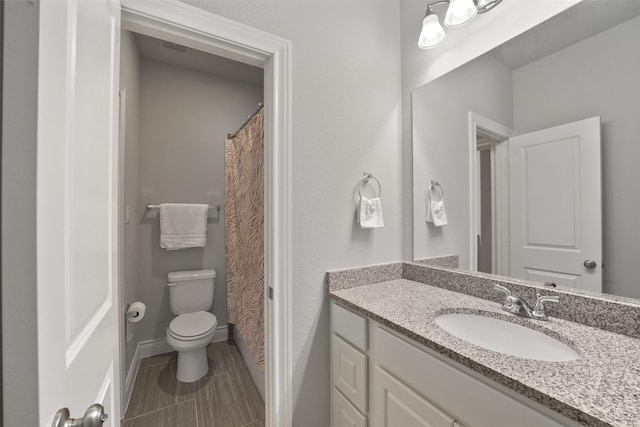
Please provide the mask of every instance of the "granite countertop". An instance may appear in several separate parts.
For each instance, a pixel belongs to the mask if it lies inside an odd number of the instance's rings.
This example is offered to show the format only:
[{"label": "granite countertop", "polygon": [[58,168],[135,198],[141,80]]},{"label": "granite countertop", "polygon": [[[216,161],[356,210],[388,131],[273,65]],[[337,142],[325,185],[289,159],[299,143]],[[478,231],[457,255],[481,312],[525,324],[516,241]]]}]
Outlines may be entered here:
[{"label": "granite countertop", "polygon": [[[356,311],[450,358],[455,361],[568,417],[589,426],[640,426],[640,340],[561,319],[552,318],[548,321],[539,321],[516,316],[502,311],[498,303],[405,279],[399,279],[329,292],[331,298]],[[487,350],[462,340],[446,332],[433,322],[436,316],[448,312],[479,313],[508,320],[539,330],[544,329],[550,335],[558,338],[581,354],[581,359],[568,362],[549,362],[524,359]]]}]

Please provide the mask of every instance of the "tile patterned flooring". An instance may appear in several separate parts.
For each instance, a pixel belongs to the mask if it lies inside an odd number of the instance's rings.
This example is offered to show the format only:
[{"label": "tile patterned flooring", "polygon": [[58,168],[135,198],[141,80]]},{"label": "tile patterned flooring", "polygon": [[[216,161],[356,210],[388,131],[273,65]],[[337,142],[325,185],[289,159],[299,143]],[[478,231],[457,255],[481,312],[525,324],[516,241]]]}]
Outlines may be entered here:
[{"label": "tile patterned flooring", "polygon": [[264,427],[265,420],[264,404],[250,376],[244,361],[237,348],[227,342],[219,342],[208,345],[209,371],[205,377],[193,383],[181,383],[176,380],[177,353],[173,352],[142,359],[139,368],[131,398],[122,427]]}]

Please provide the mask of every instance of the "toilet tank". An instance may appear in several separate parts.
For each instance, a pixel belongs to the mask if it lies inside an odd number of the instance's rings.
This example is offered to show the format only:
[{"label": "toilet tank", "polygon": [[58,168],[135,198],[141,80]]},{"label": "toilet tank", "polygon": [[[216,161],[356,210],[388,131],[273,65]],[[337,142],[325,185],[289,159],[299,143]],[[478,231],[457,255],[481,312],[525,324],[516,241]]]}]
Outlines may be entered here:
[{"label": "toilet tank", "polygon": [[198,311],[207,311],[213,306],[214,288],[214,283],[216,272],[211,268],[206,270],[185,271],[171,272],[168,275],[169,298],[171,311],[176,315],[190,313]]}]

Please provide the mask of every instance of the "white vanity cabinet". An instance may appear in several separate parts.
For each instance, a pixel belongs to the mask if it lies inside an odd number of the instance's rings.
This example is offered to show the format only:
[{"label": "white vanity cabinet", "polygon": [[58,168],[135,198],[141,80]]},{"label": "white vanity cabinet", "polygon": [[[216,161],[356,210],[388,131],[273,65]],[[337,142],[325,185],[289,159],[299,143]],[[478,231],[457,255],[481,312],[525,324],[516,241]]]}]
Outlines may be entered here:
[{"label": "white vanity cabinet", "polygon": [[332,417],[333,427],[359,426],[382,427],[496,427],[508,426],[529,427],[575,427],[579,424],[511,390],[506,388],[459,364],[381,325],[331,302],[332,340]]}]

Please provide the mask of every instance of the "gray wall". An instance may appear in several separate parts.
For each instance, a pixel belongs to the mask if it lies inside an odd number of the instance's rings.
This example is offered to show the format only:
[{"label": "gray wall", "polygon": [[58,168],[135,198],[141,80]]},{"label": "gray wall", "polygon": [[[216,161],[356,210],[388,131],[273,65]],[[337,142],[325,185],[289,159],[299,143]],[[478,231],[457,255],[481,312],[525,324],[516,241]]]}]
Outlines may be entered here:
[{"label": "gray wall", "polygon": [[2,143],[2,351],[3,426],[34,426],[38,424],[38,411],[32,409],[38,405],[37,371],[36,261],[36,158],[38,31],[38,5],[28,1],[5,1],[0,7],[4,7],[3,86],[2,112],[3,116]]},{"label": "gray wall", "polygon": [[640,52],[637,45],[640,37],[640,17],[634,19],[526,66],[513,71],[514,95],[514,124],[518,132],[524,133],[599,115],[602,121],[603,175],[604,292],[640,299],[640,287],[637,280],[637,263],[640,258],[638,211],[640,207],[640,194],[637,189],[640,180],[638,132],[638,113],[640,109]]},{"label": "gray wall", "polygon": [[[413,200],[414,254],[417,259],[454,254],[460,255],[460,268],[469,268],[469,214],[470,210],[469,167],[468,112],[471,111],[508,127],[512,127],[512,94],[511,71],[491,56],[485,55],[418,89],[413,92],[413,168],[414,190]],[[444,189],[448,225],[437,227],[425,222],[425,194],[431,179],[438,181]]]},{"label": "gray wall", "polygon": [[[123,189],[124,204],[130,208],[132,221],[128,224],[124,224],[123,255],[122,259],[123,279],[122,290],[125,306],[120,309],[125,310],[126,305],[139,299],[139,272],[138,253],[139,227],[136,220],[141,214],[139,183],[138,175],[139,151],[140,58],[133,34],[128,31],[121,31],[121,46],[120,79],[125,88],[125,95],[124,148],[124,178]],[[125,349],[124,374],[128,373],[139,341],[138,323],[125,322]],[[124,212],[121,212],[121,218],[124,218]]]},{"label": "gray wall", "polygon": [[137,324],[137,338],[141,341],[165,337],[167,326],[174,316],[170,311],[167,286],[167,274],[172,271],[212,268],[216,270],[215,290],[213,312],[217,316],[219,326],[227,325],[224,218],[222,209],[219,217],[215,210],[209,212],[206,247],[169,251],[159,247],[159,211],[145,211],[146,203],[203,203],[224,205],[224,147],[227,133],[234,133],[246,117],[255,111],[263,100],[263,87],[206,73],[143,59],[141,65],[140,110],[139,184],[140,198],[132,216],[132,228],[137,227],[139,235],[138,250],[135,260],[139,269],[137,285],[139,292],[138,298],[148,306],[145,318]]},{"label": "gray wall", "polygon": [[[292,195],[292,276],[291,305],[294,425],[308,427],[329,426],[329,316],[325,272],[329,269],[402,259],[401,104],[399,3],[395,1],[265,1],[219,2],[190,1],[195,5],[213,12],[283,37],[292,41]],[[355,221],[355,187],[363,171],[372,172],[383,185],[382,203],[385,223],[384,229],[361,230]]]}]

